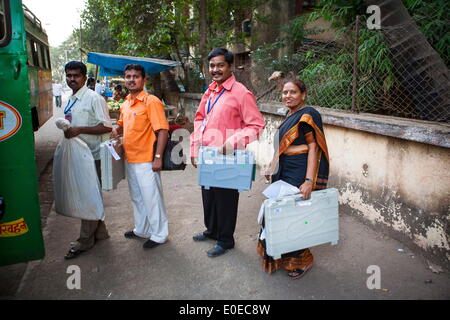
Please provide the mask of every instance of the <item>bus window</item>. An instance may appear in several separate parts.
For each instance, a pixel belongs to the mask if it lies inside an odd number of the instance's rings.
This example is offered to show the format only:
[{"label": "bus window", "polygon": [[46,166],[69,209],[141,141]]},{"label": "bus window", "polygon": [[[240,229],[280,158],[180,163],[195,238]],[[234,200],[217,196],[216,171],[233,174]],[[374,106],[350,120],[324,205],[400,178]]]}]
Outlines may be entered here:
[{"label": "bus window", "polygon": [[38,44],[38,49],[39,61],[39,65],[41,68],[45,68],[45,59],[44,55],[43,48],[42,44]]},{"label": "bus window", "polygon": [[6,34],[6,25],[4,7],[3,1],[0,1],[0,41],[1,41],[5,38]]},{"label": "bus window", "polygon": [[47,46],[46,48],[45,52],[46,50],[47,65],[47,69],[51,69],[51,65],[50,58],[49,49]]},{"label": "bus window", "polygon": [[31,44],[33,60],[33,65],[38,67],[39,65],[38,48],[38,47],[37,43],[33,40],[31,40]]},{"label": "bus window", "polygon": [[10,4],[10,0],[0,0],[0,47],[3,47],[8,45],[11,40],[12,34],[11,23]]},{"label": "bus window", "polygon": [[39,60],[39,65],[41,68],[45,68],[45,63],[42,47],[43,46],[39,43],[37,43],[37,49]]},{"label": "bus window", "polygon": [[50,69],[49,58],[48,60],[47,51],[47,47],[45,45],[41,45],[42,51],[43,59],[45,63],[45,69]]},{"label": "bus window", "polygon": [[33,66],[34,66],[33,55],[32,44],[30,39],[29,38],[29,34],[27,33],[26,45],[27,47],[27,57],[28,57],[27,61],[28,65]]}]

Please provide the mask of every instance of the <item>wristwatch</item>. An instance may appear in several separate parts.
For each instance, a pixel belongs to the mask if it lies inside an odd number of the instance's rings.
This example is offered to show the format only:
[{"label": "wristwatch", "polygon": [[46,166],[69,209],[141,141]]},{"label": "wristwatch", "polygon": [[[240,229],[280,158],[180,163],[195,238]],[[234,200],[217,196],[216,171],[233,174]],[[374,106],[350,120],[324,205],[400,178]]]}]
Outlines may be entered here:
[{"label": "wristwatch", "polygon": [[161,157],[161,155],[159,154],[155,154],[155,158],[156,158],[160,159]]},{"label": "wristwatch", "polygon": [[309,178],[305,178],[305,181],[309,181],[313,183],[314,181],[314,180]]}]

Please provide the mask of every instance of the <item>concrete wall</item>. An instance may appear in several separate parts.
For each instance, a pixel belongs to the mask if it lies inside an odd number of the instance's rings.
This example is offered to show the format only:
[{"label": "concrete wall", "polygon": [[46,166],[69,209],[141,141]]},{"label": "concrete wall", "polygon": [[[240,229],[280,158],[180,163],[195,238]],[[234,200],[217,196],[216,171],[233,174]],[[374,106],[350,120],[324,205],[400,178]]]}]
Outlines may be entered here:
[{"label": "concrete wall", "polygon": [[450,161],[450,149],[425,144],[337,126],[327,125],[325,130],[331,157],[330,161],[331,165],[330,185],[338,188],[340,192],[340,203],[345,211],[358,216],[393,235],[407,245],[419,247],[429,254],[439,257],[447,265],[450,260],[450,249],[448,239],[448,224],[450,200],[450,178],[448,168]]},{"label": "concrete wall", "polygon": [[[340,211],[357,217],[374,228],[382,231],[392,237],[399,240],[412,249],[419,249],[427,259],[450,270],[450,247],[449,243],[450,217],[450,125],[367,114],[354,114],[344,111],[333,110],[317,107],[324,121],[324,129],[330,153],[330,174],[329,187],[336,187],[340,193]],[[266,127],[259,141],[249,145],[249,149],[256,152],[259,165],[263,166],[270,162],[273,152],[273,137],[277,126],[284,117],[279,114],[283,110],[281,104],[259,104],[266,121]],[[201,95],[191,95],[181,98],[188,118],[193,119]]]}]

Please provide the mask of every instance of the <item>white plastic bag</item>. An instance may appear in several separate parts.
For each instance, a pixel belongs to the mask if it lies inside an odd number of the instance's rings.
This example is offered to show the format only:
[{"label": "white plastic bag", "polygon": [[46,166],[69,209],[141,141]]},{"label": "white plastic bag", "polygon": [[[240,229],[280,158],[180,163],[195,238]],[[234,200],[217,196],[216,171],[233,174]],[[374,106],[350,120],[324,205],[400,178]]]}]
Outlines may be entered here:
[{"label": "white plastic bag", "polygon": [[[86,143],[79,138],[76,137],[69,139],[64,138],[58,145],[54,153],[53,170],[53,178],[55,205],[55,210],[58,214],[88,220],[104,220],[104,210],[100,184],[96,171],[94,159],[90,150]],[[61,129],[66,130],[70,127],[70,123],[65,119],[56,119],[56,126]]]}]

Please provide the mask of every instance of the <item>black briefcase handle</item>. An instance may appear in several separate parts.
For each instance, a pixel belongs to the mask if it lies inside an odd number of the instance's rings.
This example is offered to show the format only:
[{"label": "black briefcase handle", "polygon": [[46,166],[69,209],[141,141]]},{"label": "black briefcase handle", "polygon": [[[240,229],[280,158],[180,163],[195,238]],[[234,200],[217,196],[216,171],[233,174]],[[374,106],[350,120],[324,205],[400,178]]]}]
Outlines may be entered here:
[{"label": "black briefcase handle", "polygon": [[[169,131],[168,140],[163,153],[163,162],[162,171],[185,170],[186,164],[186,157],[183,152],[181,145],[179,147],[180,141],[175,141],[171,140],[171,133]],[[172,153],[175,148],[180,148],[178,154],[178,159],[181,159],[181,163],[175,163],[172,158]],[[158,137],[158,133],[155,131],[156,140],[154,144],[154,154],[156,153],[156,149]]]}]

